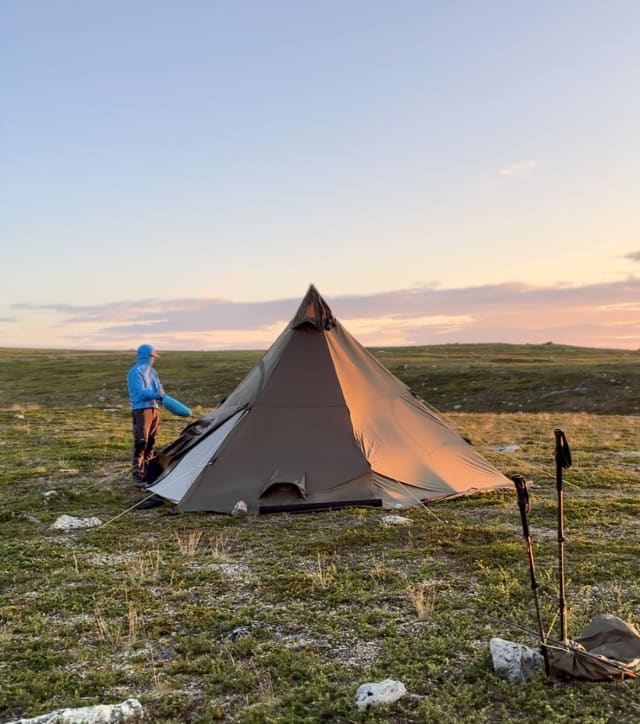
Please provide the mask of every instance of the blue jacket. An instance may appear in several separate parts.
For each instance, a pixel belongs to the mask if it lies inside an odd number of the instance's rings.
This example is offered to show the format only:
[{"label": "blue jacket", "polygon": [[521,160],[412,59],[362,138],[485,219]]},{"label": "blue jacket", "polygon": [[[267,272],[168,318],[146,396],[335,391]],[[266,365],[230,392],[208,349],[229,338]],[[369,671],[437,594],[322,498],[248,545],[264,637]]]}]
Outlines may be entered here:
[{"label": "blue jacket", "polygon": [[136,364],[131,367],[127,376],[128,389],[132,410],[151,408],[158,408],[164,394],[164,390],[157,373],[153,367],[151,356],[155,349],[150,345],[141,345],[138,349]]}]

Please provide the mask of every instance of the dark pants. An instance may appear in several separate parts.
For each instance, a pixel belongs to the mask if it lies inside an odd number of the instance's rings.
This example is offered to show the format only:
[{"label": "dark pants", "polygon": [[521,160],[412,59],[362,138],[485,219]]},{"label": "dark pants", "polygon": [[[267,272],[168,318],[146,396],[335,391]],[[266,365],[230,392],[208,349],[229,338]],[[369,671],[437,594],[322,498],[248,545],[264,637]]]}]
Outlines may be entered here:
[{"label": "dark pants", "polygon": [[132,411],[132,416],[134,443],[132,465],[132,472],[134,479],[143,480],[145,476],[147,462],[154,456],[156,438],[159,426],[159,412],[157,408],[147,408]]}]

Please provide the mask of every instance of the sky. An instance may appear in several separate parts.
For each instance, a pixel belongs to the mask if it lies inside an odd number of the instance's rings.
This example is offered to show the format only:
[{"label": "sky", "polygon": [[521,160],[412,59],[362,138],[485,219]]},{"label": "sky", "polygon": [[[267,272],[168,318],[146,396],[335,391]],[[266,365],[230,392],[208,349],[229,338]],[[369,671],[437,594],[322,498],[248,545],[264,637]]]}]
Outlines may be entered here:
[{"label": "sky", "polygon": [[640,349],[640,3],[635,0],[172,0],[0,0],[0,346],[126,350],[148,342],[162,349],[265,349],[294,315],[310,284],[314,284],[343,325],[366,346],[479,342],[560,343],[593,347]]}]

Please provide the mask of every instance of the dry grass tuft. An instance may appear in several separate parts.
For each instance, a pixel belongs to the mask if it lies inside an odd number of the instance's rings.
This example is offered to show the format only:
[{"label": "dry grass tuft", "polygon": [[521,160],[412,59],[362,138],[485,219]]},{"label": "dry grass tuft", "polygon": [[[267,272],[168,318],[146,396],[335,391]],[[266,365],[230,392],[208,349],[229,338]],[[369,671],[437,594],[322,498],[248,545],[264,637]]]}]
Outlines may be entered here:
[{"label": "dry grass tuft", "polygon": [[189,531],[176,531],[176,536],[180,552],[184,555],[193,556],[197,553],[203,534],[203,530],[191,530]]},{"label": "dry grass tuft", "polygon": [[415,585],[409,586],[407,590],[408,596],[414,607],[419,621],[424,621],[430,619],[434,609],[437,593],[437,588],[435,584],[423,582]]}]

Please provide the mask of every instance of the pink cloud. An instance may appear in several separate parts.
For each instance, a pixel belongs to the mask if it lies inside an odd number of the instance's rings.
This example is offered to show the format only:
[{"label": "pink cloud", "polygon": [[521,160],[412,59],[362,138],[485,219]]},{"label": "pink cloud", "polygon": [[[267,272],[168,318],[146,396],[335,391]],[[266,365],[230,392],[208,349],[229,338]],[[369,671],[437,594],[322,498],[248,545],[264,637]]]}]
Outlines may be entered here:
[{"label": "pink cloud", "polygon": [[[640,348],[640,324],[639,317],[640,281],[632,278],[624,281],[580,286],[561,285],[534,287],[516,283],[445,289],[423,287],[372,294],[331,296],[320,290],[337,318],[365,345],[378,346],[479,342],[532,343],[551,342],[593,347]],[[11,309],[16,321],[0,320],[0,330],[7,344],[15,346],[52,346],[51,340],[45,340],[45,330],[55,333],[56,347],[130,348],[142,339],[152,339],[155,344],[166,349],[260,349],[268,347],[295,312],[307,288],[303,285],[298,299],[281,299],[247,303],[215,298],[149,299],[88,306],[74,305],[16,305]],[[31,341],[16,335],[27,317],[35,333]]]}]

